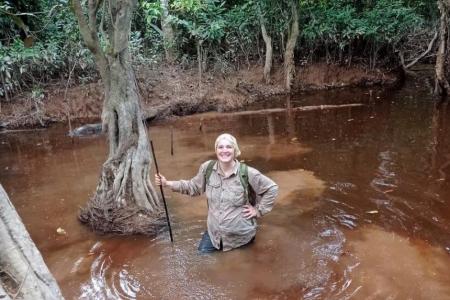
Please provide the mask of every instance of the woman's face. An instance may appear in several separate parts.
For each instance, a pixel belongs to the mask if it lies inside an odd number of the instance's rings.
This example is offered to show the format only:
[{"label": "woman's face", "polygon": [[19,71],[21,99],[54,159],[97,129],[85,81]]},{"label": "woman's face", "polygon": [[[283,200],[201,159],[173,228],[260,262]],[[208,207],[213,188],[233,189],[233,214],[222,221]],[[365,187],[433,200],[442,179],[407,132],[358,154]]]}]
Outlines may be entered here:
[{"label": "woman's face", "polygon": [[235,151],[233,145],[229,141],[225,139],[221,139],[218,143],[216,149],[216,154],[219,161],[223,163],[228,163],[234,160],[235,158]]}]

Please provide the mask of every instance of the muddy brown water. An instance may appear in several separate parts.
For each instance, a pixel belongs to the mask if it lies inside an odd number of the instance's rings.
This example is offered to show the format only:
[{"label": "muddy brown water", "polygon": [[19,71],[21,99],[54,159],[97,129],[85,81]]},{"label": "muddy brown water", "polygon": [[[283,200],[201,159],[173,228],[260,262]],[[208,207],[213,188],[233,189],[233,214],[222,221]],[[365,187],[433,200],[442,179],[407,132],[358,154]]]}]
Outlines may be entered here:
[{"label": "muddy brown water", "polygon": [[[155,238],[96,236],[76,220],[78,210],[94,191],[100,168],[106,156],[106,143],[103,137],[80,138],[73,141],[65,135],[66,127],[59,126],[43,131],[0,134],[0,179],[59,284],[66,299],[450,299],[450,109],[448,104],[435,105],[428,90],[413,85],[396,90],[342,90],[300,95],[289,99],[281,97],[248,109],[328,104],[365,103],[362,107],[303,112],[293,110],[245,115],[207,113],[152,125],[149,129],[154,141],[161,172],[171,179],[189,178],[195,174],[201,162],[212,157],[214,139],[221,132],[229,132],[237,136],[245,161],[274,179],[280,186],[280,194],[273,211],[261,220],[255,242],[247,248],[201,256],[196,249],[201,233],[205,230],[206,206],[204,197],[191,198],[166,191],[175,241],[171,244],[166,230]],[[174,137],[174,156],[169,155],[171,129]],[[68,235],[57,235],[57,227],[63,228]]]}]

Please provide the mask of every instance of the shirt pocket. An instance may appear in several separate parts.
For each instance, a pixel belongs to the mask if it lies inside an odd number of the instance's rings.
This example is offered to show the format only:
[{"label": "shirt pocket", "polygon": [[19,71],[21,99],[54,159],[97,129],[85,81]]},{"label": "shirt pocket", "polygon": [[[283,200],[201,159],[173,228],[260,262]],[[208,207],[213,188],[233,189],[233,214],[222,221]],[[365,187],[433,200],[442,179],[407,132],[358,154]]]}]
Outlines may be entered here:
[{"label": "shirt pocket", "polygon": [[205,189],[206,195],[208,199],[209,200],[210,200],[221,197],[220,196],[220,192],[221,182],[217,175],[212,173],[209,179],[206,183],[206,187]]},{"label": "shirt pocket", "polygon": [[237,185],[231,186],[230,187],[228,190],[228,197],[230,201],[231,204],[236,207],[240,207],[246,204],[245,197],[245,193],[244,189],[241,184]]}]

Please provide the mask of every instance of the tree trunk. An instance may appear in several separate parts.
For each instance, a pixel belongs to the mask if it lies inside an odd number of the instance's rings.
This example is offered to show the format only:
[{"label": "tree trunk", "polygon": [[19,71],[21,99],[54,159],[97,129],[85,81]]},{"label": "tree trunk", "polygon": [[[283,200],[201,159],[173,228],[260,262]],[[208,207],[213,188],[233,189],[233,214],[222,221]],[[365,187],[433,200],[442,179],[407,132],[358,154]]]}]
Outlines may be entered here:
[{"label": "tree trunk", "polygon": [[138,91],[128,53],[123,53],[122,57],[110,58],[111,69],[110,74],[110,87],[104,90],[109,97],[103,109],[103,127],[108,132],[109,146],[109,156],[103,166],[96,192],[85,208],[81,210],[80,217],[81,221],[88,224],[95,230],[103,233],[110,232],[122,234],[140,233],[154,235],[160,226],[164,226],[163,212],[160,205],[157,194],[150,182],[151,156],[146,128],[141,120],[142,114],[139,101]]},{"label": "tree trunk", "polygon": [[61,292],[56,281],[48,269],[39,251],[30,237],[20,218],[2,186],[0,184],[0,291],[0,299],[63,299]]},{"label": "tree trunk", "polygon": [[290,2],[292,18],[291,25],[290,29],[284,57],[284,64],[286,80],[286,88],[289,92],[291,90],[295,72],[294,53],[295,47],[299,33],[298,12],[297,6],[296,2]]},{"label": "tree trunk", "polygon": [[438,0],[438,5],[440,13],[439,40],[439,45],[436,57],[435,73],[436,73],[434,94],[442,96],[445,96],[449,94],[450,85],[449,84],[446,77],[447,69],[446,64],[447,66],[448,44],[448,33],[449,5],[442,0]]},{"label": "tree trunk", "polygon": [[198,71],[198,79],[199,91],[201,94],[202,86],[202,82],[203,64],[203,52],[202,47],[203,41],[201,40],[197,40],[197,53]]},{"label": "tree trunk", "polygon": [[0,283],[0,299],[6,300],[10,300],[11,299],[9,295],[4,289],[2,285]]},{"label": "tree trunk", "polygon": [[162,209],[156,192],[150,182],[151,155],[146,128],[142,121],[139,95],[128,47],[129,36],[133,11],[136,6],[136,0],[110,0],[107,7],[103,13],[103,17],[110,18],[106,24],[110,24],[107,37],[110,46],[107,52],[103,52],[99,42],[96,15],[101,1],[93,0],[88,0],[88,24],[85,19],[79,0],[73,0],[74,8],[80,27],[80,31],[87,46],[94,54],[104,85],[105,98],[102,115],[103,130],[108,133],[109,145],[109,152],[108,159],[103,165],[98,185],[95,194],[88,202],[86,207],[81,209],[79,219],[98,232],[104,233],[131,234],[138,233],[154,235],[164,223],[164,213]]},{"label": "tree trunk", "polygon": [[161,19],[162,30],[163,34],[165,54],[166,60],[169,64],[174,62],[176,57],[175,52],[175,47],[174,34],[173,29],[169,21],[169,17],[168,0],[161,0],[160,2],[162,10]]},{"label": "tree trunk", "polygon": [[263,17],[261,13],[260,14],[260,20],[261,30],[262,36],[264,40],[266,48],[265,58],[264,73],[263,72],[264,79],[267,84],[270,83],[270,75],[272,67],[272,58],[273,54],[272,41],[271,37],[268,34],[265,26],[265,22]]}]

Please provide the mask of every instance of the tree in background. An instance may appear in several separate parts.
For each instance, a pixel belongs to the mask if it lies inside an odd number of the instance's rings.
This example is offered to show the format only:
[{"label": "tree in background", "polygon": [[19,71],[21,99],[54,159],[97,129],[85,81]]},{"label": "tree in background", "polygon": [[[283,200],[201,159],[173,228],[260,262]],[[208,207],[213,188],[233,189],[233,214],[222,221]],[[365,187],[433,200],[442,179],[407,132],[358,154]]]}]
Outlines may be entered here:
[{"label": "tree in background", "polygon": [[93,55],[102,80],[104,91],[104,102],[102,116],[102,123],[103,131],[108,133],[109,147],[109,155],[103,166],[95,194],[88,202],[86,207],[81,210],[79,219],[97,231],[130,234],[135,233],[154,234],[163,223],[163,212],[156,193],[150,181],[151,156],[146,128],[143,122],[138,89],[134,72],[131,65],[131,57],[129,49],[129,42],[132,16],[137,4],[137,0],[90,0],[86,1],[72,0],[73,9],[78,21],[81,35],[86,45]]},{"label": "tree in background", "polygon": [[162,13],[161,14],[161,25],[163,34],[165,54],[166,61],[170,63],[174,62],[176,58],[175,49],[175,43],[174,34],[172,26],[170,22],[169,5],[169,0],[160,0]]},{"label": "tree in background", "polygon": [[290,25],[288,31],[288,39],[286,45],[284,56],[285,80],[285,87],[289,92],[293,84],[294,74],[295,76],[295,71],[294,52],[295,48],[299,34],[299,5],[298,0],[292,0],[288,3],[290,10],[291,16]]},{"label": "tree in background", "polygon": [[[261,30],[261,34],[265,44],[265,55],[263,76],[266,83],[271,81],[270,77],[274,56],[274,43],[277,37],[281,36],[285,30],[289,25],[289,20],[285,20],[285,18],[279,16],[283,16],[286,14],[283,10],[283,3],[269,0],[256,1],[256,11],[258,15],[259,23]],[[283,49],[284,46],[280,48]]]},{"label": "tree in background", "polygon": [[[162,39],[162,44],[164,51],[164,59],[170,64],[175,62],[176,58],[176,43],[174,30],[172,25],[169,1],[167,0],[141,0],[139,3],[139,9],[141,10],[141,14],[139,14],[134,18],[136,30],[142,31],[142,35],[147,36],[150,31],[156,31]],[[157,48],[154,41],[149,41],[148,47]],[[140,26],[139,22],[142,17],[145,19],[144,26]]]},{"label": "tree in background", "polygon": [[211,46],[221,41],[225,34],[225,27],[224,11],[225,13],[224,3],[216,0],[175,0],[172,5],[177,16],[173,16],[174,22],[188,33],[189,37],[194,39],[197,56],[197,61],[199,81],[199,86],[201,91],[202,74],[207,67],[208,53]]},{"label": "tree in background", "polygon": [[259,4],[258,7],[258,13],[260,21],[261,31],[262,36],[265,43],[265,59],[263,75],[264,79],[266,83],[270,83],[270,75],[272,67],[273,55],[272,37],[268,34],[266,27],[266,21],[261,8]]},{"label": "tree in background", "polygon": [[435,94],[439,95],[444,96],[448,95],[450,90],[450,86],[447,79],[448,63],[448,43],[449,33],[448,31],[449,23],[450,0],[439,0],[437,1],[440,13],[439,32],[439,43],[438,50],[436,54],[435,77]]}]

